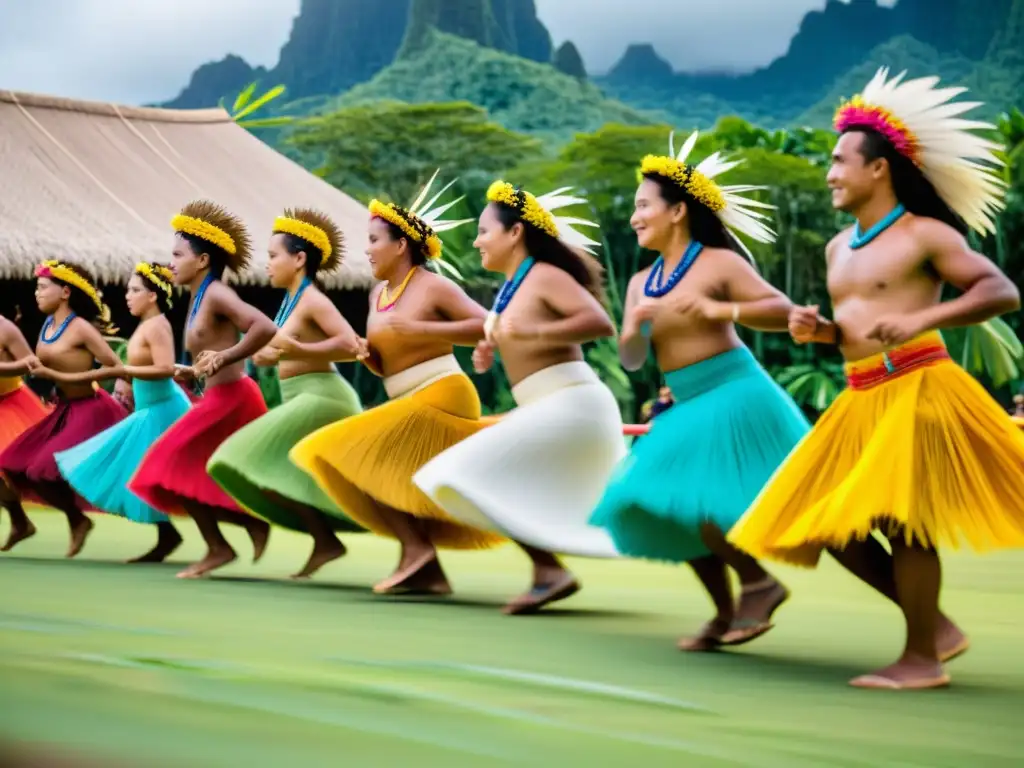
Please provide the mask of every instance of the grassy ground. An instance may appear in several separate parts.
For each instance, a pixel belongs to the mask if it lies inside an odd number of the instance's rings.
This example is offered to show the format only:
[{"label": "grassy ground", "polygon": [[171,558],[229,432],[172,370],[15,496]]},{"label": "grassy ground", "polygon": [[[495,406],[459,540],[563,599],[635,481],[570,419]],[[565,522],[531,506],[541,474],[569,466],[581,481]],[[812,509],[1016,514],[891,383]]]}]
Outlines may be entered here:
[{"label": "grassy ground", "polygon": [[[121,566],[118,561],[149,548],[151,531],[118,520],[102,519],[80,560],[60,560],[67,542],[63,517],[36,512],[40,535],[0,559],[0,739],[54,744],[128,765],[275,768],[279,766],[595,766],[927,766],[931,768],[1018,765],[1022,746],[1024,599],[1020,588],[1024,557],[1014,554],[947,559],[945,608],[972,634],[973,650],[950,666],[954,688],[926,693],[865,692],[846,688],[847,678],[890,661],[899,650],[901,630],[897,612],[828,562],[816,572],[779,571],[795,591],[772,633],[739,652],[687,656],[674,650],[676,636],[700,626],[709,608],[686,570],[636,562],[573,562],[586,588],[558,610],[536,617],[509,618],[498,614],[499,605],[526,586],[527,565],[514,549],[446,556],[457,597],[435,602],[377,598],[366,587],[389,572],[397,551],[391,543],[366,536],[350,536],[351,554],[305,585],[282,580],[304,561],[308,544],[298,536],[275,530],[265,561],[252,567],[244,538],[234,537],[243,561],[212,580],[184,583],[173,578],[176,566]],[[176,561],[186,562],[202,552],[197,535],[183,523],[188,540]]]}]

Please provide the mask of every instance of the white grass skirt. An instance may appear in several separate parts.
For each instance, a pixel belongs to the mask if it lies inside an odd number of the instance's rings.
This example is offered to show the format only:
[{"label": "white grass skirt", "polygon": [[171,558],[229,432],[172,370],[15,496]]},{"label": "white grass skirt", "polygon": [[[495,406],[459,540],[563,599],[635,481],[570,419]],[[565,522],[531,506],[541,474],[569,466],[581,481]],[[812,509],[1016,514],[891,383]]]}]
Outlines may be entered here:
[{"label": "white grass skirt", "polygon": [[512,389],[518,407],[495,424],[466,439],[431,460],[414,475],[413,482],[450,516],[466,525],[498,533],[531,546],[555,553],[601,558],[614,558],[619,555],[608,532],[588,524],[588,519],[600,499],[613,469],[626,453],[620,412],[613,395],[586,363],[572,362],[552,366],[529,376]]}]

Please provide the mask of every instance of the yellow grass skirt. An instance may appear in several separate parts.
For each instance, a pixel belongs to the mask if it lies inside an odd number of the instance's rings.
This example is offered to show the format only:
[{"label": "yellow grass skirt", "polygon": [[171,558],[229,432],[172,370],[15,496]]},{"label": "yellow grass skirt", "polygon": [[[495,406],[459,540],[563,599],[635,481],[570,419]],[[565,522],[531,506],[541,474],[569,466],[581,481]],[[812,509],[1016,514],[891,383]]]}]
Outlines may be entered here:
[{"label": "yellow grass skirt", "polygon": [[421,519],[432,542],[439,547],[458,549],[483,549],[506,543],[504,537],[455,522],[413,483],[412,476],[431,459],[483,428],[479,397],[469,378],[459,369],[454,357],[430,361],[384,381],[391,401],[313,432],[294,446],[289,455],[293,463],[312,476],[333,501],[362,526],[380,535],[395,537],[379,514],[378,505],[390,507]]},{"label": "yellow grass skirt", "polygon": [[843,548],[850,540],[863,540],[876,528],[892,534],[894,523],[902,527],[905,537],[932,547],[968,545],[977,551],[1024,546],[1024,434],[976,380],[948,357],[940,335],[932,332],[887,353],[846,365],[849,387],[836,400],[772,478],[729,536],[732,543],[751,554],[804,566],[815,566],[823,547]]}]

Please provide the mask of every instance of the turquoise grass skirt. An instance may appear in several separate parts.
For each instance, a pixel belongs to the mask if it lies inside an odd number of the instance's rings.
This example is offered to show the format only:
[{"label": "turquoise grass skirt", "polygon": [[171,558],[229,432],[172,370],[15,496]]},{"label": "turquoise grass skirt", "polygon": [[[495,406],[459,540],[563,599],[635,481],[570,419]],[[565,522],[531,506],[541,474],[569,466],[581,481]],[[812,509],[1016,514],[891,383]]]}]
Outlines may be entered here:
[{"label": "turquoise grass skirt", "polygon": [[167,516],[151,507],[129,491],[126,487],[150,447],[188,410],[190,403],[185,393],[173,380],[146,381],[135,379],[133,383],[135,411],[112,427],[66,451],[56,454],[55,459],[62,475],[78,494],[98,509],[141,523],[155,523],[167,520]]},{"label": "turquoise grass skirt", "polygon": [[620,552],[630,556],[670,562],[684,562],[710,554],[700,536],[701,525],[708,521],[727,533],[745,512],[780,465],[809,429],[809,423],[794,402],[769,376],[745,346],[666,374],[666,380],[677,402],[654,419],[649,434],[635,443],[630,455],[619,464],[589,522],[608,530]]}]

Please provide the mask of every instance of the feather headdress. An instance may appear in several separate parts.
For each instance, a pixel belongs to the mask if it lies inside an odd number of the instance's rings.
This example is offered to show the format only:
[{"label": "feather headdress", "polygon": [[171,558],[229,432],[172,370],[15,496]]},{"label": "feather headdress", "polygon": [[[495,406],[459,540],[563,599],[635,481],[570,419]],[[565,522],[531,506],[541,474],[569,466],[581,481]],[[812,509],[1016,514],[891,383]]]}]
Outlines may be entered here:
[{"label": "feather headdress", "polygon": [[206,200],[198,200],[189,203],[171,221],[172,228],[176,231],[194,236],[220,248],[227,256],[227,268],[237,274],[247,267],[251,254],[251,238],[243,221],[216,203]]},{"label": "feather headdress", "polygon": [[273,232],[290,234],[303,240],[320,251],[320,263],[317,271],[330,272],[340,266],[343,255],[343,235],[338,226],[325,214],[313,209],[297,208],[299,209],[285,209],[282,216],[276,218],[273,227]]},{"label": "feather headdress", "polygon": [[441,218],[446,212],[462,200],[463,195],[447,203],[434,207],[437,201],[458,179],[453,179],[428,200],[424,202],[439,173],[437,169],[412,204],[407,208],[391,203],[384,203],[375,199],[369,203],[370,216],[380,218],[398,227],[409,239],[424,247],[428,259],[440,259],[442,251],[442,244],[438,234],[473,221],[472,219],[446,220]]},{"label": "feather headdress", "polygon": [[676,154],[674,144],[674,133],[669,135],[669,156],[648,155],[642,161],[639,174],[660,176],[677,185],[713,212],[730,232],[737,243],[752,262],[752,255],[738,235],[744,235],[762,243],[772,243],[775,239],[775,233],[765,222],[769,218],[755,209],[775,209],[772,205],[745,197],[744,193],[765,189],[762,185],[718,185],[716,178],[741,164],[742,160],[726,160],[720,152],[715,152],[695,166],[686,162],[698,139],[698,132],[694,131]]},{"label": "feather headdress", "polygon": [[890,141],[898,152],[912,161],[934,187],[940,198],[970,227],[982,233],[995,231],[994,217],[1004,206],[1005,184],[996,169],[1004,163],[995,155],[1003,146],[972,132],[977,129],[993,129],[992,124],[963,118],[963,114],[981,105],[977,102],[951,100],[968,89],[961,87],[937,88],[939,77],[928,77],[904,81],[905,72],[888,80],[888,68],[880,68],[860,94],[842,105],[835,114],[834,127],[839,133],[858,128],[874,130]]},{"label": "feather headdress", "polygon": [[578,226],[598,227],[597,223],[576,217],[555,215],[554,211],[573,205],[586,204],[587,199],[569,194],[573,187],[563,187],[540,196],[535,196],[529,192],[504,181],[498,180],[491,185],[487,193],[488,202],[503,204],[513,208],[525,222],[553,237],[557,238],[570,247],[594,254],[593,247],[600,244],[578,230]]}]

